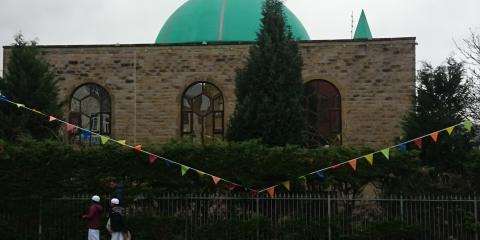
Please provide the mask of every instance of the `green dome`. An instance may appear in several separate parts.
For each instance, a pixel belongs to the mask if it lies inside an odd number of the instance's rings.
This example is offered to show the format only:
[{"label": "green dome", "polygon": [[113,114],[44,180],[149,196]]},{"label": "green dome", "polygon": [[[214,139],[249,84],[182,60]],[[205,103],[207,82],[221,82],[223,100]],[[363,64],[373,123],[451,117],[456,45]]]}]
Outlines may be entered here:
[{"label": "green dome", "polygon": [[[189,0],[175,11],[166,22],[160,31],[156,39],[155,43],[175,43],[221,41],[254,41],[256,38],[256,34],[259,29],[263,0]],[[295,38],[299,40],[308,40],[310,39],[303,25],[293,13],[285,7],[284,10],[289,25]]]}]

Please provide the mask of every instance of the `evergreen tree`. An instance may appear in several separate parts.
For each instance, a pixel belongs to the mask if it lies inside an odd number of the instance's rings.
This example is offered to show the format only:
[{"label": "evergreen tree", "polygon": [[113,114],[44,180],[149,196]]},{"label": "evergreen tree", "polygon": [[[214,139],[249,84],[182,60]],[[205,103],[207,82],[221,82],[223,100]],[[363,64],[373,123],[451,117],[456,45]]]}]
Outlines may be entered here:
[{"label": "evergreen tree", "polygon": [[[469,114],[468,110],[471,100],[471,82],[465,76],[465,71],[463,63],[459,62],[452,58],[448,58],[445,65],[439,66],[435,68],[426,62],[418,72],[417,93],[416,100],[412,110],[404,122],[404,129],[407,139],[411,139],[432,132],[436,130],[445,128],[464,121]],[[466,152],[471,148],[467,135],[456,134],[451,137],[446,137],[446,135],[440,135],[436,144],[431,141],[424,142],[421,157],[426,164],[434,166],[436,171],[462,173],[462,161],[464,161]]]},{"label": "evergreen tree", "polygon": [[[34,41],[25,41],[22,34],[15,35],[15,42],[12,46],[8,63],[3,79],[0,77],[0,90],[2,94],[12,101],[20,103],[45,113],[60,117],[61,113],[61,106],[58,102],[58,90],[54,76],[49,70],[47,63],[41,59],[39,51]],[[49,138],[57,135],[59,124],[49,123],[46,118],[38,114],[23,109],[19,109],[15,106],[10,104],[0,102],[0,138],[8,140],[14,140],[23,135],[31,136],[38,139]]]},{"label": "evergreen tree", "polygon": [[235,92],[237,99],[237,104],[234,112],[230,120],[230,124],[227,134],[227,140],[240,141],[250,139],[260,139],[265,143],[270,145],[301,144],[303,140],[304,120],[301,101],[303,96],[303,84],[301,72],[303,64],[303,60],[297,43],[293,38],[290,27],[286,25],[283,9],[283,4],[278,0],[266,0],[263,6],[260,30],[257,34],[257,41],[250,48],[249,55],[245,68],[237,70],[235,82],[236,86]]}]

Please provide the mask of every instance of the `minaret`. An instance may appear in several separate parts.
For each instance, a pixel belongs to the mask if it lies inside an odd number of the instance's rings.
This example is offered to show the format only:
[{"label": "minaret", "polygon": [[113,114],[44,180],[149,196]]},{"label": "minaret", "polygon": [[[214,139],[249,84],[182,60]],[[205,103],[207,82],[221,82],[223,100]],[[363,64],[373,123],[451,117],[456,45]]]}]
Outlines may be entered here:
[{"label": "minaret", "polygon": [[370,30],[366,16],[364,12],[364,10],[362,10],[361,15],[359,19],[355,33],[353,39],[358,40],[369,40],[373,38]]}]

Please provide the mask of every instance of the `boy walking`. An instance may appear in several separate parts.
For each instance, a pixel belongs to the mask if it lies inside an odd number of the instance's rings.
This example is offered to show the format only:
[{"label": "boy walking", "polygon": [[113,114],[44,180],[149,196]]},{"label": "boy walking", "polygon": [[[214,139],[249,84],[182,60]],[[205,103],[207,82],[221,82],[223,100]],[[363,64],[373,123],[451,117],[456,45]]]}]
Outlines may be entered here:
[{"label": "boy walking", "polygon": [[88,209],[87,213],[82,216],[82,218],[87,220],[88,226],[88,240],[99,240],[100,238],[100,229],[102,225],[101,218],[101,213],[103,212],[103,208],[100,204],[100,198],[98,195],[94,195],[91,199],[91,204]]}]

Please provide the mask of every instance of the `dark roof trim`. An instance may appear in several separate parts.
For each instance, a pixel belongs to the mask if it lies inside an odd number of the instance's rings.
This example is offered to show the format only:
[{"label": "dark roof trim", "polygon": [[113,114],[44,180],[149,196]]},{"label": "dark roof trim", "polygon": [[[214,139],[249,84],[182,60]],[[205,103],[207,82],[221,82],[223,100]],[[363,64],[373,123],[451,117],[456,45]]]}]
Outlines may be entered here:
[{"label": "dark roof trim", "polygon": [[[229,42],[225,41],[219,41],[215,42],[198,42],[184,43],[162,44],[103,44],[81,45],[37,45],[38,48],[87,48],[110,47],[150,47],[173,46],[188,46],[211,45],[248,45],[254,43],[254,41],[233,41]],[[372,42],[391,41],[406,40],[415,41],[417,37],[401,37],[399,38],[376,38],[369,40],[340,39],[330,40],[304,40],[298,42],[300,43],[339,43],[362,42]],[[3,46],[4,49],[8,49],[14,46]]]}]

